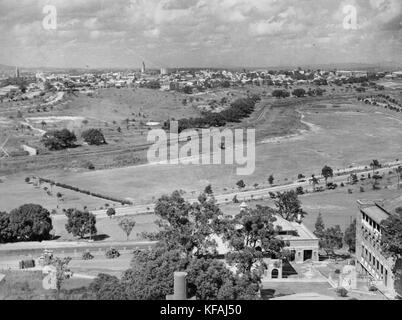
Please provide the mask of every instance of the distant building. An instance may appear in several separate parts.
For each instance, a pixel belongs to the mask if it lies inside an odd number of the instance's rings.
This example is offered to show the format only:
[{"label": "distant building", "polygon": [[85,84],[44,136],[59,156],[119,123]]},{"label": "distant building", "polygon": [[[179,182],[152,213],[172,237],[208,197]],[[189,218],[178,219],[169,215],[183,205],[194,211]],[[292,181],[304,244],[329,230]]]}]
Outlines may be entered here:
[{"label": "distant building", "polygon": [[20,71],[18,67],[16,67],[15,72],[15,77],[18,78],[20,77]]},{"label": "distant building", "polygon": [[141,74],[142,72],[143,74],[147,71],[146,70],[145,62],[142,62]]},{"label": "distant building", "polygon": [[[357,271],[361,274],[369,277],[375,286],[383,292],[390,294],[395,297],[393,268],[395,263],[394,259],[385,257],[381,249],[381,223],[388,218],[395,209],[394,200],[382,202],[376,201],[370,201],[358,200],[359,212],[356,225],[356,263]],[[401,199],[399,199],[399,204],[402,205]]]},{"label": "distant building", "polygon": [[398,78],[402,78],[402,71],[395,71],[397,72],[393,72],[392,75],[393,77]]},{"label": "distant building", "polygon": [[167,68],[162,68],[160,69],[160,73],[163,77],[163,75],[167,75],[169,73]]}]

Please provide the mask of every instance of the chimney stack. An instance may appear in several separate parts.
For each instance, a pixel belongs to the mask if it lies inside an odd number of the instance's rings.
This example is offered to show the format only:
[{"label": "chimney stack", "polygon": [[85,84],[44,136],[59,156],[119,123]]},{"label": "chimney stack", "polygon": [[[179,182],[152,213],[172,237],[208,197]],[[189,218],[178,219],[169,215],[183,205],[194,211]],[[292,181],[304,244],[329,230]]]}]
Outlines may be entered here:
[{"label": "chimney stack", "polygon": [[174,275],[174,293],[175,294],[166,296],[167,301],[168,300],[187,300],[187,281],[186,276],[187,278],[187,273],[185,272],[175,272]]}]

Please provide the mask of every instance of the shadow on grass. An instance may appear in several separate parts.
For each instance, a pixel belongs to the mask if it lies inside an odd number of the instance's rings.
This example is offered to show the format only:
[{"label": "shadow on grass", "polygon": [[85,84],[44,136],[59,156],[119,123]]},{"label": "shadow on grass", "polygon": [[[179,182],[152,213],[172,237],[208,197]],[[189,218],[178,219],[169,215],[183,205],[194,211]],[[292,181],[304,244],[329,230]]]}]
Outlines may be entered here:
[{"label": "shadow on grass", "polygon": [[92,237],[86,237],[83,239],[88,240],[92,240],[96,242],[99,241],[103,241],[109,238],[110,238],[110,236],[105,234],[101,234],[97,235],[93,235]]}]

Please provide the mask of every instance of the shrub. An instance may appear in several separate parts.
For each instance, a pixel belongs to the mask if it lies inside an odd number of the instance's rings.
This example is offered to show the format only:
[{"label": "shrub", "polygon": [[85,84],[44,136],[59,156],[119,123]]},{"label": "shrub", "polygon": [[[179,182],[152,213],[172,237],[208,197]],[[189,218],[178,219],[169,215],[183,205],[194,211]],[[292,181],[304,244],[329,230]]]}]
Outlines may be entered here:
[{"label": "shrub", "polygon": [[246,187],[246,185],[243,180],[239,180],[236,184],[240,189],[242,189]]},{"label": "shrub", "polygon": [[120,255],[119,251],[114,248],[110,248],[110,249],[106,251],[105,255],[107,259],[114,259],[120,257]]},{"label": "shrub", "polygon": [[336,273],[334,274],[340,274],[342,272],[338,269],[337,268],[334,272]]},{"label": "shrub", "polygon": [[82,259],[85,260],[90,260],[94,259],[94,256],[88,251],[86,252],[82,255]]},{"label": "shrub", "polygon": [[106,213],[109,218],[111,218],[116,215],[116,212],[114,208],[109,208]]},{"label": "shrub", "polygon": [[347,297],[348,293],[348,290],[344,289],[346,288],[341,287],[339,288],[337,288],[336,292],[338,296],[343,297]]},{"label": "shrub", "polygon": [[370,285],[369,290],[370,292],[374,292],[378,291],[378,288],[374,285]]}]

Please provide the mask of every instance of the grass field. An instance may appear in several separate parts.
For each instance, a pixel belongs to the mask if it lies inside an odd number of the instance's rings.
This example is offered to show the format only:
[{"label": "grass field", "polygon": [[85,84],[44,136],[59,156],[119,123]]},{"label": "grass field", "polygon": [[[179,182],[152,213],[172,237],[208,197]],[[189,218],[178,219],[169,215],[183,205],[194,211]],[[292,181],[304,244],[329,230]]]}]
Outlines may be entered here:
[{"label": "grass field", "polygon": [[236,190],[235,183],[242,178],[249,185],[266,183],[270,174],[274,175],[276,183],[283,183],[286,179],[290,181],[296,180],[299,173],[309,176],[313,173],[319,173],[324,165],[329,165],[335,169],[347,168],[352,165],[369,165],[373,158],[382,161],[391,161],[401,157],[402,153],[400,142],[402,138],[401,124],[402,120],[395,115],[389,115],[365,106],[346,105],[340,108],[309,109],[307,105],[302,111],[305,116],[303,120],[314,125],[314,129],[297,136],[285,139],[260,143],[256,146],[256,169],[253,175],[244,177],[236,176],[236,165],[212,165],[208,166],[194,165],[158,165],[123,168],[75,174],[67,173],[58,175],[58,180],[84,188],[119,196],[133,198],[136,203],[150,202],[156,197],[174,190],[182,189],[189,194],[202,191],[206,185],[212,184],[216,192],[220,193],[226,188]]},{"label": "grass field", "polygon": [[[4,281],[0,285],[0,300],[37,300],[46,299],[46,296],[50,296],[54,293],[43,289],[42,284],[43,275],[41,271],[11,271],[7,270],[3,271],[0,270],[0,272],[6,276]],[[84,287],[88,286],[92,280],[84,279],[72,278],[65,281],[62,288],[68,290]]]},{"label": "grass field", "polygon": [[[242,178],[250,186],[255,184],[266,185],[268,176],[273,173],[277,184],[295,180],[299,172],[307,176],[319,172],[326,163],[334,168],[343,168],[356,164],[368,165],[374,159],[391,161],[402,156],[400,146],[402,117],[396,113],[358,103],[354,98],[346,97],[347,88],[334,87],[334,97],[325,97],[316,102],[311,98],[274,101],[267,97],[258,105],[255,113],[241,123],[229,127],[255,127],[257,132],[256,167],[254,174],[244,177],[237,176],[235,165],[214,165],[208,166],[186,165],[128,166],[144,161],[145,152],[109,153],[92,153],[74,158],[76,150],[56,153],[57,161],[45,161],[39,164],[35,157],[22,162],[12,170],[24,171],[93,191],[118,197],[134,199],[135,203],[150,203],[161,195],[177,189],[183,189],[188,196],[198,194],[207,184],[212,184],[217,193],[237,190],[235,183]],[[138,118],[139,113],[146,115],[144,121],[157,121],[167,116],[176,117],[196,115],[198,111],[191,105],[183,106],[180,101],[184,95],[143,89],[106,89],[95,94],[91,97],[82,95],[70,98],[52,112],[54,116],[72,115],[89,119],[89,125],[99,123],[111,144],[95,149],[102,152],[145,139],[134,127],[138,126],[138,121],[128,130],[122,126],[122,135],[117,135],[116,128],[126,118]],[[49,197],[43,190],[34,188],[24,182],[25,174],[21,173],[0,178],[0,195],[0,208],[7,211],[27,202],[39,203],[49,209],[72,207],[98,209],[105,206],[107,201],[63,190],[65,201],[59,204],[55,196]],[[105,170],[91,171],[82,168],[80,161],[92,161],[96,168],[114,167],[120,161],[123,167]],[[267,95],[266,89],[261,87],[235,89],[238,95],[245,95],[247,90]],[[199,99],[206,100],[227,95],[231,92],[207,93]],[[6,161],[0,161],[0,173],[15,165]],[[92,152],[94,147],[79,147],[85,151]]]}]

